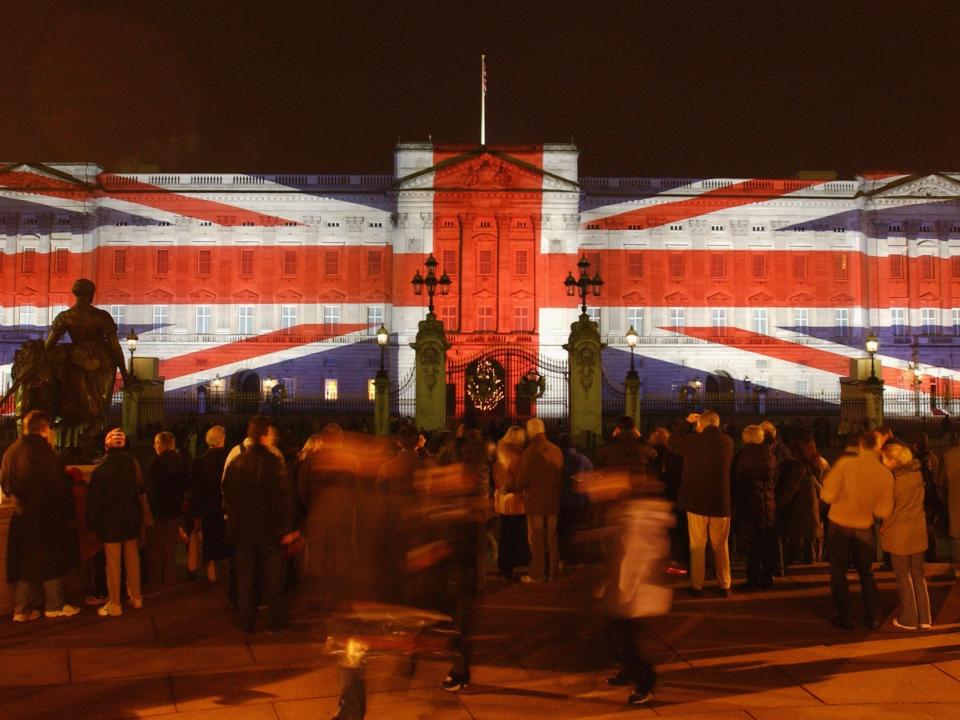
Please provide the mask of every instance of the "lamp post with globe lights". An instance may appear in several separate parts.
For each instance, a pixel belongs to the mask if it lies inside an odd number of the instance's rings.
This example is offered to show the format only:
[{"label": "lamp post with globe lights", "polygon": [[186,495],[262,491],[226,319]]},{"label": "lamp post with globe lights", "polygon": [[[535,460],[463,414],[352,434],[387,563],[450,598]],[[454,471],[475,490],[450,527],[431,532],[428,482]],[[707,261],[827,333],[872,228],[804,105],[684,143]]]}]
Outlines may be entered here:
[{"label": "lamp post with globe lights", "polygon": [[130,356],[130,362],[129,373],[131,378],[135,378],[133,360],[134,354],[137,347],[139,338],[135,330],[132,327],[130,332],[125,339]]},{"label": "lamp post with globe lights", "polygon": [[377,331],[376,338],[380,354],[380,360],[379,369],[374,380],[374,433],[379,436],[385,436],[389,434],[389,377],[384,365],[384,352],[389,340],[389,330],[382,324]]},{"label": "lamp post with globe lights", "polygon": [[875,384],[879,382],[878,378],[875,371],[875,355],[879,348],[879,340],[871,331],[868,335],[865,341],[865,347],[870,356],[871,364],[871,372],[869,382]]},{"label": "lamp post with globe lights", "polygon": [[640,379],[635,367],[634,351],[639,337],[635,329],[631,326],[626,334],[626,342],[630,348],[630,368],[625,379],[625,415],[633,418],[635,427],[639,428],[641,411],[640,404]]},{"label": "lamp post with globe lights", "polygon": [[427,270],[426,276],[422,276],[418,269],[411,281],[416,296],[422,296],[424,288],[426,288],[428,299],[428,314],[434,314],[434,297],[438,289],[442,297],[448,295],[451,281],[445,271],[438,279],[435,272],[438,262],[431,253],[425,263]]},{"label": "lamp post with globe lights", "polygon": [[577,264],[579,271],[579,278],[574,278],[572,270],[564,281],[564,285],[568,296],[573,297],[579,294],[581,301],[581,314],[587,315],[587,297],[591,294],[595,297],[600,296],[602,287],[604,283],[598,271],[591,278],[589,272],[591,264],[584,254]]}]

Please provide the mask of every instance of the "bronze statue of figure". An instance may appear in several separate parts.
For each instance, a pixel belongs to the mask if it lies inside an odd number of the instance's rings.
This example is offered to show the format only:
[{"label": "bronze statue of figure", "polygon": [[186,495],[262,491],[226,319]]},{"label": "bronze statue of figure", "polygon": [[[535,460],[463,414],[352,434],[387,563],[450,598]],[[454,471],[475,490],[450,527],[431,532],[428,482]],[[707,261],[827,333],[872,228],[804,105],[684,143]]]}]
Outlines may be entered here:
[{"label": "bronze statue of figure", "polygon": [[[42,409],[61,420],[61,445],[80,449],[91,445],[94,435],[104,430],[115,384],[116,370],[120,370],[125,385],[131,382],[117,335],[117,327],[110,314],[92,305],[95,289],[94,282],[79,278],[71,289],[77,300],[73,307],[58,314],[54,320],[45,343],[35,340],[26,342],[16,354],[14,364],[13,383],[7,395],[17,392],[16,413],[20,418],[32,409]],[[71,343],[57,345],[63,334],[69,335]]]}]

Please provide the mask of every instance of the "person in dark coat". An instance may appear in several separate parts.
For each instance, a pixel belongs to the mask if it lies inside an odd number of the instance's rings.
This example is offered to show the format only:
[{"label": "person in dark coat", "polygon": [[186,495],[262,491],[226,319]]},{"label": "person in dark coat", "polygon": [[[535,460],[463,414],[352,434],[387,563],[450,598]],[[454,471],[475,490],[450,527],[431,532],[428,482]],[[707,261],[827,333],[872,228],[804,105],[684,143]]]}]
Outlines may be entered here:
[{"label": "person in dark coat", "polygon": [[152,582],[163,584],[175,583],[175,572],[174,555],[179,536],[184,500],[190,482],[189,467],[186,461],[176,450],[176,438],[171,432],[159,432],[154,439],[154,449],[157,456],[151,464],[149,473],[153,498],[155,502],[154,512],[155,522],[148,545],[149,553],[149,577]]},{"label": "person in dark coat", "polygon": [[282,595],[284,584],[284,562],[281,544],[290,541],[291,505],[286,483],[284,461],[267,447],[270,424],[266,418],[257,415],[248,425],[247,437],[252,443],[226,467],[222,489],[227,521],[227,537],[234,546],[234,560],[237,578],[238,619],[242,630],[250,633],[254,628],[257,610],[256,591],[258,575],[262,598],[267,610],[270,628],[276,630],[283,625]]},{"label": "person in dark coat", "polygon": [[225,535],[226,528],[223,509],[221,485],[227,453],[225,446],[226,432],[222,426],[217,425],[212,427],[206,432],[205,439],[208,449],[201,457],[194,461],[190,498],[190,513],[197,528],[203,532],[202,556],[206,566],[206,577],[211,582],[217,582],[216,563],[226,558]]},{"label": "person in dark coat", "polygon": [[32,621],[40,617],[39,604],[42,584],[46,618],[67,617],[80,613],[79,609],[65,602],[62,577],[72,566],[71,560],[76,543],[71,525],[74,519],[73,498],[60,460],[53,447],[55,440],[50,417],[42,411],[32,411],[22,420],[25,434],[7,449],[0,464],[0,485],[4,494],[16,497],[16,507],[10,522],[7,549],[7,581],[15,584],[13,621],[18,622]]},{"label": "person in dark coat", "polygon": [[734,450],[733,439],[720,431],[718,413],[709,410],[701,414],[691,413],[687,422],[695,424],[696,433],[672,433],[668,440],[668,449],[683,458],[683,469],[677,504],[687,512],[691,559],[690,566],[690,594],[701,597],[705,573],[705,553],[708,540],[713,549],[715,569],[721,596],[725,597],[730,595],[731,579],[728,542],[731,508],[730,471]]},{"label": "person in dark coat", "polygon": [[747,552],[747,580],[741,587],[748,590],[767,589],[772,586],[777,557],[776,514],[775,494],[777,473],[777,463],[772,451],[764,442],[764,431],[759,425],[747,425],[741,435],[744,445],[735,458],[732,473],[735,498],[735,510],[737,521],[737,546]]},{"label": "person in dark coat", "polygon": [[97,612],[104,617],[121,615],[121,553],[126,571],[127,589],[132,607],[142,608],[139,544],[140,531],[143,521],[139,494],[142,487],[142,477],[139,464],[126,447],[126,436],[121,429],[115,428],[108,432],[105,440],[106,456],[92,474],[87,510],[87,524],[89,529],[97,534],[104,544],[108,594],[108,602]]}]

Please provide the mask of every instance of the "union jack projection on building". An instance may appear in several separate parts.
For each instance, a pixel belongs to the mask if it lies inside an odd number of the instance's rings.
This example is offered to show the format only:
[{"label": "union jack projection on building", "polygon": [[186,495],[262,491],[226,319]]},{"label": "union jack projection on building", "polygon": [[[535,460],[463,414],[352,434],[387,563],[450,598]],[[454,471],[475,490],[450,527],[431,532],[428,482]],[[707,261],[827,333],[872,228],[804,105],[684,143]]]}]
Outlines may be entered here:
[{"label": "union jack projection on building", "polygon": [[258,390],[266,377],[284,382],[287,392],[365,396],[380,359],[373,335],[382,323],[391,330],[390,370],[400,378],[414,365],[410,344],[427,309],[409,281],[431,252],[452,281],[450,294],[437,300],[437,314],[451,335],[451,361],[475,356],[494,344],[512,344],[558,359],[578,310],[562,283],[584,253],[606,282],[601,296],[591,300],[590,312],[600,325],[606,374],[621,379],[630,359],[624,335],[631,325],[641,335],[636,351],[645,393],[670,393],[699,378],[709,391],[737,391],[746,381],[774,392],[812,396],[834,391],[871,330],[880,338],[882,375],[889,388],[913,389],[912,366],[919,366],[924,390],[950,394],[960,337],[960,174],[866,173],[849,182],[830,179],[579,177],[577,148],[567,144],[502,147],[404,143],[397,146],[391,175],[114,174],[91,164],[7,164],[0,166],[0,373],[7,386],[13,350],[27,337],[41,335],[55,313],[72,303],[69,286],[80,276],[97,283],[97,304],[113,314],[122,336],[135,327],[141,340],[137,355],[156,356],[169,393],[221,380],[236,390]]}]

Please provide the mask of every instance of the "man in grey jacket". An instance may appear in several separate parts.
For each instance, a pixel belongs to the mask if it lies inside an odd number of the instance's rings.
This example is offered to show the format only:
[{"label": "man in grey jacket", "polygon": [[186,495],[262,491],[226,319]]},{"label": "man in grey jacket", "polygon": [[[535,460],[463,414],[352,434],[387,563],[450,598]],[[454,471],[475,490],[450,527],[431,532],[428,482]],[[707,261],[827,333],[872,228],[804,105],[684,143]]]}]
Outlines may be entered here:
[{"label": "man in grey jacket", "polygon": [[530,574],[521,578],[522,582],[539,582],[555,579],[559,572],[559,549],[557,525],[562,487],[563,454],[560,448],[547,439],[543,421],[538,418],[531,418],[526,425],[529,442],[521,456],[518,477],[518,487],[523,491],[528,523],[528,537],[531,553]]}]

